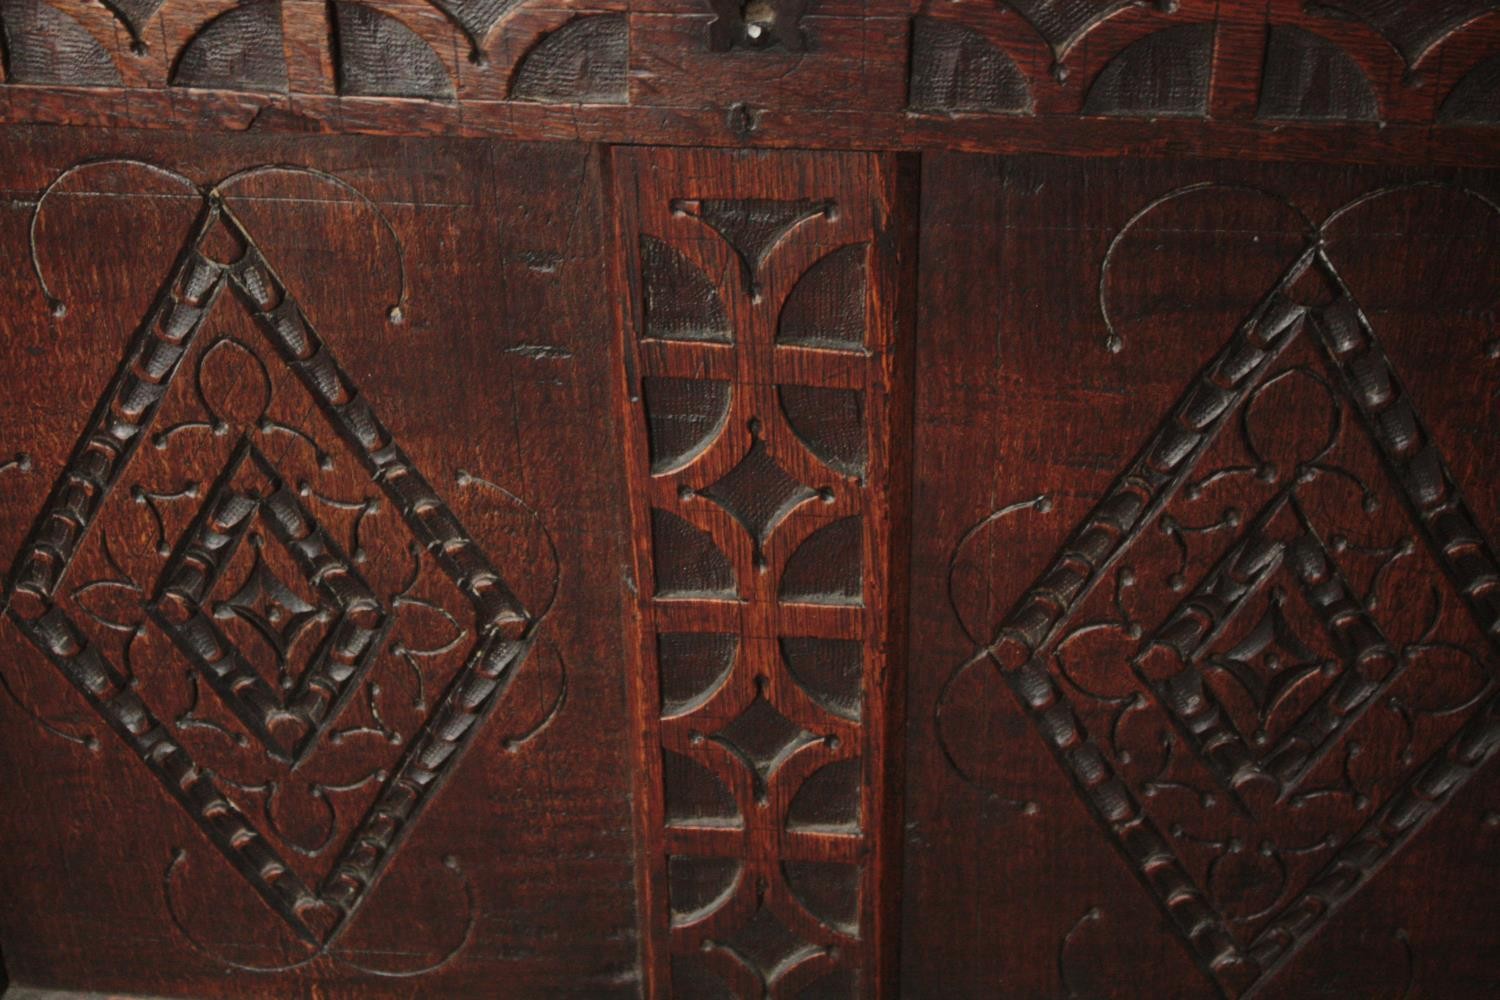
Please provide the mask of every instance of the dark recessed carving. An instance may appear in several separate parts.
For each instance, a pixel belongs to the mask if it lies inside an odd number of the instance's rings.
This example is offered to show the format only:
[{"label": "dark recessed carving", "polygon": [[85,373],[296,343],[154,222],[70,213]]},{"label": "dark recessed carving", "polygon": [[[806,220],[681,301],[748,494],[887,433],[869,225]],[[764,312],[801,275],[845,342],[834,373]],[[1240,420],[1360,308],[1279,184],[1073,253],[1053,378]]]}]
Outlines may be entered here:
[{"label": "dark recessed carving", "polygon": [[853,605],[861,603],[863,567],[861,520],[857,517],[849,517],[820,528],[803,541],[788,560],[781,580],[780,597],[783,601],[799,603]]},{"label": "dark recessed carving", "polygon": [[137,52],[145,52],[147,45],[143,33],[144,25],[161,7],[166,0],[102,0],[105,6],[118,17],[128,30],[133,40],[133,45]]},{"label": "dark recessed carving", "polygon": [[1084,107],[1084,114],[1139,117],[1201,117],[1207,114],[1215,28],[1209,24],[1193,24],[1161,29],[1131,44],[1115,56],[1100,72],[1089,91]]},{"label": "dark recessed carving", "polygon": [[1494,0],[1314,0],[1306,4],[1309,12],[1335,18],[1358,19],[1382,35],[1400,54],[1409,67],[1415,67],[1432,48],[1466,24],[1496,9]]},{"label": "dark recessed carving", "polygon": [[787,825],[789,829],[852,833],[860,829],[861,769],[859,758],[828,763],[811,775],[801,786],[788,808]]},{"label": "dark recessed carving", "polygon": [[[1478,211],[1493,230],[1494,203],[1476,193],[1421,183],[1362,196],[1313,225],[1242,315],[1110,486],[994,630],[978,634],[979,670],[997,670],[1091,812],[1129,860],[1203,970],[1227,996],[1250,995],[1270,979],[1485,765],[1500,745],[1500,702],[1490,670],[1500,621],[1500,560],[1465,495],[1462,467],[1451,466],[1404,381],[1388,342],[1410,332],[1356,299],[1345,274],[1323,250],[1350,212],[1372,212],[1384,196],[1400,206],[1368,220],[1385,241],[1425,202],[1457,216]],[[1149,704],[1162,720],[1132,726],[1119,721]],[[1228,823],[1238,832],[1223,842],[1206,833]],[[1393,571],[1402,583],[1375,582]],[[1378,272],[1359,271],[1364,287]]]},{"label": "dark recessed carving", "polygon": [[648,423],[648,439],[653,474],[660,474],[678,469],[690,463],[716,440],[728,419],[731,394],[730,383],[718,380],[647,377],[642,380],[642,397]]},{"label": "dark recessed carving", "polygon": [[864,474],[867,453],[863,393],[858,390],[831,389],[811,386],[783,385],[778,391],[787,422],[797,436],[817,458],[832,469],[846,476],[855,477]]},{"label": "dark recessed carving", "polygon": [[1500,124],[1500,54],[1482,62],[1463,77],[1442,105],[1439,118],[1443,122],[1470,124]]},{"label": "dark recessed carving", "polygon": [[705,341],[729,344],[734,338],[719,290],[692,261],[663,241],[653,236],[643,235],[639,238],[642,279],[643,336],[666,340]]},{"label": "dark recessed carving", "polygon": [[[239,219],[226,208],[225,196],[248,175],[290,174],[333,186],[339,199],[358,192],[329,175],[292,167],[255,168],[200,194],[200,221],[139,328],[15,560],[7,596],[7,614],[173,796],[210,841],[304,943],[321,951],[348,925],[409,830],[505,693],[530,651],[537,623],[381,421]],[[358,525],[377,496],[390,512],[389,527],[408,536],[404,550],[428,562],[458,613],[445,611],[453,656],[444,690],[412,713],[384,768],[372,771],[362,810],[309,841],[279,827],[274,811],[261,810],[199,760],[187,730],[198,701],[175,714],[138,678],[128,645],[117,655],[110,621],[60,586],[72,563],[94,561],[112,523],[134,523],[139,505],[153,511],[157,535],[166,535],[160,504],[193,502],[197,510],[141,601],[215,695],[266,751],[259,758],[300,761],[353,694],[392,617],[407,615],[407,604],[377,600],[364,573],[383,567],[362,550]],[[183,449],[208,462],[213,487],[164,493],[121,482],[158,459],[140,455],[147,440],[154,450]],[[340,462],[368,485],[370,497],[337,505],[311,485],[292,487],[277,466],[291,448],[310,447],[320,470]],[[240,322],[262,336],[256,341],[202,338],[204,323],[226,302],[245,310]],[[277,392],[324,429],[328,450],[306,432],[264,415]],[[348,554],[312,509],[338,509],[352,540]],[[339,753],[332,735],[317,747],[320,762]],[[244,380],[244,393],[225,392],[225,378]]]},{"label": "dark recessed carving", "polygon": [[623,14],[603,14],[577,17],[543,37],[521,58],[510,94],[511,99],[548,103],[622,104],[628,101],[627,57],[628,53],[628,22]]},{"label": "dark recessed carving", "polygon": [[817,261],[801,276],[784,303],[778,325],[777,342],[790,345],[839,350],[863,350],[865,346],[867,300],[868,296],[867,244],[856,244],[834,250]]},{"label": "dark recessed carving", "polygon": [[481,61],[485,43],[495,26],[510,13],[525,4],[528,0],[432,0],[464,33],[471,45],[471,59],[476,62]]},{"label": "dark recessed carving", "polygon": [[[621,236],[637,270],[638,333],[624,344],[642,390],[628,426],[636,441],[629,488],[678,513],[653,510],[646,556],[656,569],[658,592],[641,596],[644,657],[640,677],[653,710],[638,723],[667,752],[668,782],[683,780],[672,754],[690,755],[732,788],[740,825],[728,829],[670,819],[687,811],[666,803],[667,829],[648,834],[672,896],[666,934],[654,943],[668,956],[673,996],[816,996],[856,987],[877,967],[879,946],[861,925],[860,891],[879,832],[861,829],[862,787],[882,787],[864,763],[884,704],[869,687],[881,658],[865,596],[882,592],[864,574],[862,519],[885,487],[865,482],[873,422],[884,420],[887,333],[873,309],[869,259],[887,252],[884,206],[877,207],[863,160],[840,164],[853,172],[823,191],[821,154],[806,157],[808,173],[795,184],[764,183],[760,159],[700,151],[648,152],[620,152],[621,201],[634,225]],[[710,377],[730,384],[706,397],[695,384]],[[725,859],[739,860],[738,878],[727,888]],[[737,289],[727,308],[719,287]]]},{"label": "dark recessed carving", "polygon": [[679,715],[693,710],[705,703],[721,686],[733,669],[740,638],[733,634],[707,633],[662,633],[657,638],[657,654],[660,673],[661,711],[664,716]]},{"label": "dark recessed carving", "polygon": [[790,861],[782,864],[783,875],[796,900],[820,920],[840,933],[857,937],[861,873],[857,866],[838,862]]},{"label": "dark recessed carving", "polygon": [[857,723],[861,718],[863,678],[863,648],[857,640],[802,637],[785,637],[780,640],[782,656],[788,672],[818,705],[838,717]]},{"label": "dark recessed carving", "polygon": [[717,910],[733,894],[744,864],[737,859],[704,857],[673,856],[668,859],[668,890],[673,923],[688,923],[700,920]]},{"label": "dark recessed carving", "polygon": [[784,975],[796,966],[819,953],[822,949],[804,941],[790,930],[766,906],[761,906],[750,919],[725,941],[715,943],[729,953],[758,979],[764,996],[771,996]]},{"label": "dark recessed carving", "polygon": [[340,93],[356,96],[452,99],[454,88],[446,68],[427,42],[398,19],[366,4],[338,0],[334,4],[334,41]]},{"label": "dark recessed carving", "polygon": [[754,199],[677,199],[672,204],[673,210],[697,218],[716,231],[735,252],[741,261],[746,293],[753,298],[759,296],[759,275],[762,267],[776,246],[796,228],[812,219],[829,215],[835,207],[831,201]]},{"label": "dark recessed carving", "polygon": [[781,411],[798,439],[825,465],[837,472],[854,478],[864,474],[865,451],[864,394],[854,388],[820,388],[815,385],[780,385]]},{"label": "dark recessed carving", "polygon": [[728,560],[709,535],[676,515],[663,510],[652,510],[652,541],[657,595],[663,597],[691,597],[729,599],[735,597],[735,576]]},{"label": "dark recessed carving", "polygon": [[740,713],[711,737],[732,751],[753,774],[757,798],[765,797],[767,787],[783,764],[798,750],[817,738],[791,721],[766,700],[763,694],[758,696]]},{"label": "dark recessed carving", "polygon": [[758,560],[764,546],[779,525],[797,507],[816,496],[815,491],[786,472],[770,453],[763,441],[756,439],[737,465],[713,484],[701,491],[702,496],[717,503],[732,515],[753,538]]},{"label": "dark recessed carving", "polygon": [[[308,513],[262,453],[247,439],[241,444],[206,499],[194,525],[178,544],[150,608],[159,625],[272,756],[294,762],[305,757],[327,724],[340,713],[379,648],[390,620],[369,587],[335,542]],[[225,594],[222,584],[238,549],[279,544],[302,575],[301,586],[318,604],[309,604],[267,568],[258,551],[254,552],[255,568],[236,592]],[[272,645],[284,685],[270,685],[215,621],[236,617],[246,620]],[[287,661],[294,633],[319,619],[326,620],[325,640],[317,645],[312,661],[296,669]]]},{"label": "dark recessed carving", "polygon": [[1144,0],[1003,0],[1006,6],[1012,8],[1029,22],[1053,50],[1055,60],[1061,60],[1076,42],[1092,28],[1116,14],[1133,6],[1140,6]]},{"label": "dark recessed carving", "polygon": [[1371,85],[1363,70],[1348,54],[1328,40],[1302,29],[1290,26],[1271,26],[1258,111],[1258,117],[1269,119],[1330,120],[1375,120],[1379,117],[1378,105]]},{"label": "dark recessed carving", "polygon": [[281,4],[276,0],[251,0],[210,20],[185,44],[173,73],[172,85],[212,89],[286,92],[288,85],[284,48]]},{"label": "dark recessed carving", "polygon": [[122,83],[118,70],[107,52],[85,28],[70,15],[40,0],[3,0],[0,4],[0,25],[3,29],[5,62],[8,81],[23,84],[63,86],[118,86]]},{"label": "dark recessed carving", "polygon": [[665,818],[668,825],[701,826],[741,826],[739,811],[729,790],[720,779],[707,768],[691,758],[668,750],[663,752],[663,771]]},{"label": "dark recessed carving", "polygon": [[952,22],[918,16],[912,23],[912,47],[908,105],[912,110],[948,113],[968,112],[1025,113],[1032,109],[1032,98],[1025,78],[1012,59],[973,29]]}]

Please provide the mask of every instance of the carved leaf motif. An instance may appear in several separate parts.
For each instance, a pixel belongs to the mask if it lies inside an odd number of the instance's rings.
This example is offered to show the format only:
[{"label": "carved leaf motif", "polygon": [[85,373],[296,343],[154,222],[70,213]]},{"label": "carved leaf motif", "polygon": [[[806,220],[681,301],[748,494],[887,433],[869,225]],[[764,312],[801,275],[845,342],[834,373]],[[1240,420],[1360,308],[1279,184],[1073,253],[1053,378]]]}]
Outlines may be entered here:
[{"label": "carved leaf motif", "polygon": [[860,759],[854,758],[824,765],[805,780],[792,799],[787,811],[787,825],[788,829],[851,833],[859,831],[861,818]]},{"label": "carved leaf motif", "polygon": [[841,519],[818,529],[804,540],[787,561],[780,584],[780,599],[786,602],[843,605],[859,605],[863,598],[862,522],[858,516]]},{"label": "carved leaf motif", "polygon": [[835,862],[789,861],[782,864],[782,872],[795,898],[811,913],[828,926],[847,936],[856,936],[858,924],[860,869],[854,865]]},{"label": "carved leaf motif", "polygon": [[709,535],[672,513],[660,510],[652,510],[652,545],[657,595],[665,597],[684,597],[733,598],[736,589],[735,574],[728,560]]},{"label": "carved leaf motif", "polygon": [[658,661],[661,679],[662,715],[669,716],[684,714],[701,706],[721,687],[733,668],[738,647],[738,637],[732,634],[700,633],[663,633],[658,636]]},{"label": "carved leaf motif", "polygon": [[695,760],[671,751],[663,751],[663,773],[665,816],[668,825],[701,826],[741,826],[739,810],[728,788],[714,773]]},{"label": "carved leaf motif", "polygon": [[784,637],[779,641],[783,659],[789,673],[817,704],[836,716],[855,722],[859,721],[862,709],[863,651],[858,641],[849,640],[803,637]]},{"label": "carved leaf motif", "polygon": [[727,381],[655,377],[642,379],[642,395],[648,423],[648,440],[653,475],[670,472],[688,465],[715,441],[726,424],[729,414],[731,387]]},{"label": "carved leaf motif", "polygon": [[800,441],[823,463],[845,476],[854,477],[863,475],[867,452],[863,394],[859,391],[805,386],[782,385],[778,391],[786,421]]},{"label": "carved leaf motif", "polygon": [[743,867],[743,863],[735,859],[673,856],[668,859],[668,881],[673,924],[681,925],[699,922],[718,910],[735,894]]},{"label": "carved leaf motif", "polygon": [[817,261],[800,277],[785,301],[778,322],[777,343],[835,350],[865,350],[869,278],[867,266],[868,244],[853,244],[833,251]]}]

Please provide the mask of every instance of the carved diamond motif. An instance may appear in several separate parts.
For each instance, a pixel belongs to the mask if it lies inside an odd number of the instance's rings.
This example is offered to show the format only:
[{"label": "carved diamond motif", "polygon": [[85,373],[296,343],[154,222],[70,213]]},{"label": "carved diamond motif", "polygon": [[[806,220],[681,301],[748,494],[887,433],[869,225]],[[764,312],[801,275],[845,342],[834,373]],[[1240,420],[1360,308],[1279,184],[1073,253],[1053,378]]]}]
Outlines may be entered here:
[{"label": "carved diamond motif", "polygon": [[[1500,608],[1492,598],[1500,561],[1401,383],[1375,331],[1332,266],[1309,257],[1295,265],[1219,352],[1001,625],[985,649],[1110,836],[1224,994],[1239,997],[1272,974],[1500,748],[1500,695],[1493,686]],[[1263,394],[1293,374],[1328,422],[1312,431],[1257,412]],[[1286,301],[1281,290],[1313,269],[1339,293],[1331,304],[1308,310]],[[1212,525],[1175,516],[1212,484],[1227,501],[1256,511],[1245,524],[1237,505]],[[1399,562],[1432,608],[1413,615],[1414,595],[1390,584],[1386,575]],[[1376,710],[1390,713],[1367,741],[1355,730]],[[1116,693],[1105,694],[1078,682],[1078,669]],[[1155,695],[1118,694],[1133,679]],[[1463,669],[1476,676],[1467,688],[1454,680]],[[1332,799],[1344,805],[1333,814],[1316,809]],[[1280,465],[1267,459],[1267,446],[1288,459]]]},{"label": "carved diamond motif", "polygon": [[714,739],[731,749],[755,772],[757,789],[763,789],[783,763],[801,747],[813,741],[815,737],[788,719],[760,694],[732,721],[719,730]]},{"label": "carved diamond motif", "polygon": [[762,547],[780,524],[795,508],[816,495],[815,491],[791,476],[773,458],[762,441],[757,439],[737,465],[701,494],[726,509],[754,539],[757,557],[761,558]]},{"label": "carved diamond motif", "polygon": [[[240,446],[172,558],[151,608],[154,616],[218,694],[275,757],[296,761],[303,757],[341,707],[379,649],[389,620],[369,587],[332,540],[308,514],[259,450],[247,440]],[[278,686],[270,685],[245,650],[235,646],[218,623],[236,618],[246,620],[276,652]],[[266,537],[285,551],[303,575],[302,582],[327,608],[316,606],[299,596],[269,569],[258,550]],[[287,660],[294,638],[310,625],[335,616],[325,638],[295,681]],[[254,567],[240,587],[223,601],[213,600],[239,547],[247,543],[256,547]]]},{"label": "carved diamond motif", "polygon": [[[448,771],[458,762],[529,653],[536,622],[374,412],[215,189],[207,194],[198,230],[142,325],[42,509],[8,579],[7,614],[163,785],[221,854],[305,944],[324,950],[342,933]],[[265,337],[266,355],[286,364],[301,407],[329,425],[352,461],[382,491],[412,544],[451,583],[459,609],[472,611],[472,621],[453,625],[472,645],[457,649],[444,691],[413,720],[363,812],[353,815],[318,867],[289,864],[281,845],[304,850],[275,827],[198,759],[169,710],[115,662],[114,647],[78,611],[61,586],[73,561],[94,559],[106,522],[130,499],[120,481],[150,435],[164,401],[177,406],[192,390],[173,391],[200,346],[200,329],[218,301],[236,299]],[[359,683],[395,612],[384,608],[338,544],[313,518],[255,442],[258,425],[237,445],[153,584],[148,612],[285,774],[296,769]],[[199,250],[212,233],[245,251],[232,265],[213,261]],[[270,679],[252,662],[260,642],[271,648],[286,676]],[[166,664],[126,664],[131,672],[162,677]],[[243,549],[252,555],[250,568],[234,558]],[[306,660],[294,651],[311,644]]]},{"label": "carved diamond motif", "polygon": [[750,920],[722,945],[759,977],[763,985],[771,989],[785,972],[808,957],[821,952],[820,948],[801,940],[779,921],[766,907],[762,906]]}]

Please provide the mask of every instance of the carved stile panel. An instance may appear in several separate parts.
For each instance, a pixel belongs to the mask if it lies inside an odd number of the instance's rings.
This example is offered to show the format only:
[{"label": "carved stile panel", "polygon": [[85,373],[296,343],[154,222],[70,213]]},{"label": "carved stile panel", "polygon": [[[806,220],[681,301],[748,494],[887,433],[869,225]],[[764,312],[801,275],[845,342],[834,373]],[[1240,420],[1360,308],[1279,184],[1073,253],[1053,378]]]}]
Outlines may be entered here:
[{"label": "carved stile panel", "polygon": [[614,156],[620,251],[630,292],[623,346],[630,496],[635,535],[639,662],[633,682],[644,741],[640,798],[649,972],[653,996],[869,996],[883,993],[894,951],[888,914],[898,758],[891,728],[899,717],[899,660],[891,654],[899,628],[905,468],[896,445],[906,417],[897,279],[906,256],[900,161],[872,156],[773,156],[621,151]]}]

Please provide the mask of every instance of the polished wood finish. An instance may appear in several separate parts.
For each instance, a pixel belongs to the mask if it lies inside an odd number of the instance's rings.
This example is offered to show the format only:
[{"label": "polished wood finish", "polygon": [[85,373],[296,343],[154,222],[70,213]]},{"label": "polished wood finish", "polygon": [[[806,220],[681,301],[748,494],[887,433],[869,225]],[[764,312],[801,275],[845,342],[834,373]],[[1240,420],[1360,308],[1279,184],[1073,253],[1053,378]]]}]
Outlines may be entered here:
[{"label": "polished wood finish", "polygon": [[10,996],[353,997],[1489,997],[1500,987],[1493,910],[1500,730],[1500,329],[1500,5],[1489,0],[561,0],[0,0],[0,317],[0,551],[6,570],[0,641],[0,978]]}]

